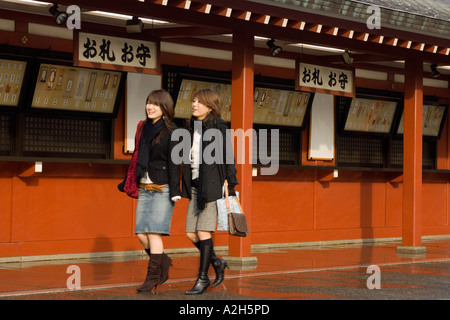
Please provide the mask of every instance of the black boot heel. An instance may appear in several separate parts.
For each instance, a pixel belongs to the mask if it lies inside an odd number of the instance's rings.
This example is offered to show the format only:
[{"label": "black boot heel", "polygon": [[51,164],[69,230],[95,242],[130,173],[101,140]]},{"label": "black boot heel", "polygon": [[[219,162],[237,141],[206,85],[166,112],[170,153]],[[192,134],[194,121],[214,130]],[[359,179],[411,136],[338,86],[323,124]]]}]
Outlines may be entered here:
[{"label": "black boot heel", "polygon": [[210,286],[210,282],[209,278],[205,275],[199,275],[196,282],[194,286],[191,290],[186,291],[186,294],[189,295],[201,294],[205,292],[208,287]]}]

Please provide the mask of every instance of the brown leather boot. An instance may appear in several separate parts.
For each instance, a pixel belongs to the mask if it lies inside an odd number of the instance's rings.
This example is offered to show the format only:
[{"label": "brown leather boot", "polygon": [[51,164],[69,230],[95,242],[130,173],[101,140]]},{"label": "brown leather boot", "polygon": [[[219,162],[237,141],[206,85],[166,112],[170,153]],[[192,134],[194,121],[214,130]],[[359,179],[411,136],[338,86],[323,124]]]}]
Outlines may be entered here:
[{"label": "brown leather boot", "polygon": [[159,285],[160,285],[167,281],[169,277],[169,269],[171,265],[172,267],[172,260],[169,256],[164,253],[162,254],[161,269],[161,273],[160,280],[158,284]]},{"label": "brown leather boot", "polygon": [[161,268],[162,254],[150,254],[150,257],[147,269],[147,273],[146,278],[144,282],[140,287],[136,289],[139,292],[146,292],[151,291],[154,287],[156,293],[156,288],[160,281],[161,275]]}]

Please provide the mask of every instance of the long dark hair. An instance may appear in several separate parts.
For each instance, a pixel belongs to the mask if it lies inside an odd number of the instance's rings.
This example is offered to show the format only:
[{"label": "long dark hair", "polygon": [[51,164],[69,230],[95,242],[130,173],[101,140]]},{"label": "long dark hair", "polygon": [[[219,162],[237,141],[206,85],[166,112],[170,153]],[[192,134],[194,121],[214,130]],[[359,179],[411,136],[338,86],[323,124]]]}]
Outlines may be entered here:
[{"label": "long dark hair", "polygon": [[[173,130],[173,121],[175,112],[174,109],[174,102],[171,96],[167,91],[163,89],[151,91],[146,100],[146,104],[152,104],[156,105],[160,107],[163,114],[162,118],[164,122],[165,127],[158,135],[153,141],[153,143],[158,144],[160,141],[161,136],[164,131],[171,133]],[[148,121],[151,119],[148,119],[146,111],[145,112],[146,117],[144,124]]]}]

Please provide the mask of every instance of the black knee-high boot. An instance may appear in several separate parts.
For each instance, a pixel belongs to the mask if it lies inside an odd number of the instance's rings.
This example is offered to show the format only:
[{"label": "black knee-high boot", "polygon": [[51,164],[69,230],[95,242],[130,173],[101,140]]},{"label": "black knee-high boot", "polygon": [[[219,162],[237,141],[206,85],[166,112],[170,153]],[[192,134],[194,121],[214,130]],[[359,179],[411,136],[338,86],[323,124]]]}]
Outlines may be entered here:
[{"label": "black knee-high boot", "polygon": [[190,295],[199,294],[203,293],[210,285],[210,281],[208,277],[208,271],[211,261],[211,254],[213,250],[213,242],[211,238],[206,240],[200,240],[198,244],[199,244],[200,254],[200,264],[198,276],[196,282],[194,286],[191,290],[186,291],[186,294]]},{"label": "black knee-high boot", "polygon": [[[228,267],[226,259],[222,259],[216,256],[216,255],[213,248],[212,250],[211,257],[211,263],[215,271],[216,275],[216,277],[214,281],[211,286],[211,288],[213,288],[217,286],[223,282],[224,280],[224,276],[225,268],[227,268]],[[200,250],[199,242],[195,242],[197,243],[192,243]]]}]

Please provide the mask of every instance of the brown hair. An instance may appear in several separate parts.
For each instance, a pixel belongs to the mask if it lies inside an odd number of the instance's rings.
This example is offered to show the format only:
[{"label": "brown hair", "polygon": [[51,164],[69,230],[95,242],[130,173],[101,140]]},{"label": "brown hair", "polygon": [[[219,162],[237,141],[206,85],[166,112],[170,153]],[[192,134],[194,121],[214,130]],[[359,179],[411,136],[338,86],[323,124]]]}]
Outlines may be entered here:
[{"label": "brown hair", "polygon": [[211,110],[207,117],[203,121],[209,120],[215,118],[219,118],[221,114],[220,96],[219,95],[216,91],[209,89],[204,89],[199,91],[195,94],[194,99],[197,98],[199,102],[210,108]]},{"label": "brown hair", "polygon": [[[174,103],[172,98],[170,94],[164,89],[151,91],[146,100],[146,104],[152,104],[156,105],[160,107],[163,114],[162,117],[165,125],[165,129],[161,130],[160,134],[153,140],[153,143],[159,143],[162,132],[166,130],[170,132],[174,131],[172,125],[175,113],[174,108]],[[149,121],[146,113],[146,118],[145,122]]]}]

